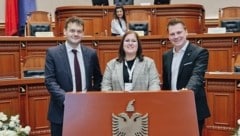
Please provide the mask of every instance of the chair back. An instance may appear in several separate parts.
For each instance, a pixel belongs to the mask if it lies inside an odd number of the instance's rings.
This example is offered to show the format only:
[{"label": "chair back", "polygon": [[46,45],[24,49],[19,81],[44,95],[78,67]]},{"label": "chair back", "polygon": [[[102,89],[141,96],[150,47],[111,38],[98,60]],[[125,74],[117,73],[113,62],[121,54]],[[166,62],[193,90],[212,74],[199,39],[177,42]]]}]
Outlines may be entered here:
[{"label": "chair back", "polygon": [[50,13],[45,11],[34,11],[30,13],[27,20],[26,32],[26,36],[35,36],[35,33],[38,32],[51,32],[52,30],[52,25],[51,27],[52,22],[52,18]]},{"label": "chair back", "polygon": [[226,31],[229,32],[240,32],[240,7],[232,6],[233,7],[228,7],[220,8],[219,11],[219,27],[226,27]]},{"label": "chair back", "polygon": [[43,54],[37,54],[35,55],[31,55],[24,57],[23,62],[21,64],[21,78],[30,77],[37,77],[44,76],[45,59],[45,55]]}]

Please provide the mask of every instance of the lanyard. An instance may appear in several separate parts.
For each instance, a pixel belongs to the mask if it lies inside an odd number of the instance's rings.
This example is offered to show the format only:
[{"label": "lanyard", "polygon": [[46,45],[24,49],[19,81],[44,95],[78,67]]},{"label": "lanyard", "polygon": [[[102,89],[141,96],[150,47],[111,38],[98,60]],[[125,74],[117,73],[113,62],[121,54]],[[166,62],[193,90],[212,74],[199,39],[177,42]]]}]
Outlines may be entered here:
[{"label": "lanyard", "polygon": [[132,78],[134,69],[136,64],[135,61],[136,61],[135,59],[133,65],[131,69],[129,68],[127,62],[125,60],[125,65],[127,68],[127,69],[129,76],[129,82],[132,82]]}]

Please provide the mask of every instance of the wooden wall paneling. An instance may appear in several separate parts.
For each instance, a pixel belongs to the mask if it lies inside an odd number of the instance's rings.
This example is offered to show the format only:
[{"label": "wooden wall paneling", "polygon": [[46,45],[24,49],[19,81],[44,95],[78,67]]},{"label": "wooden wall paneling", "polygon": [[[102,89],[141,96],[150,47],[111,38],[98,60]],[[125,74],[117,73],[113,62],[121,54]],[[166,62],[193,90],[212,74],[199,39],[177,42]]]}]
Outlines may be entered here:
[{"label": "wooden wall paneling", "polygon": [[165,14],[161,16],[161,14],[156,14],[156,24],[157,24],[155,28],[154,30],[153,28],[152,34],[161,35],[168,35],[167,28],[167,24],[170,19],[174,17],[180,18],[180,19],[184,21],[187,27],[189,33],[203,33],[205,29],[203,28],[198,27],[201,26],[199,21],[199,17],[194,17],[190,16],[188,17],[180,15],[178,17],[177,15],[171,16],[165,16]]},{"label": "wooden wall paneling", "polygon": [[205,30],[205,11],[202,5],[191,5],[186,4],[184,8],[184,6],[179,4],[178,6],[177,4],[174,6],[164,6],[157,8],[152,11],[156,17],[155,18],[155,22],[153,23],[155,27],[153,30],[152,34],[163,35],[167,35],[167,24],[169,20],[169,19],[174,18],[176,17],[181,19],[185,22],[189,33],[195,33],[200,34],[204,32]]},{"label": "wooden wall paneling", "polygon": [[108,10],[107,16],[105,22],[106,20],[104,27],[105,27],[104,30],[104,34],[105,32],[104,36],[111,36],[111,21],[113,17],[113,11]]},{"label": "wooden wall paneling", "polygon": [[[84,32],[84,34],[87,36],[95,36],[105,34],[101,32],[105,32],[101,30],[102,28],[103,27],[98,25],[104,24],[103,23],[101,18],[95,18],[85,17],[84,20],[85,24],[84,29],[85,27]],[[100,27],[97,27],[98,26]]]},{"label": "wooden wall paneling", "polygon": [[23,63],[21,65],[21,71],[22,75],[21,78],[24,78],[25,76],[25,72],[30,70],[31,71],[43,71],[45,66],[45,55],[28,55],[30,56],[26,56],[24,59]]},{"label": "wooden wall paneling", "polygon": [[208,18],[210,19],[205,19],[205,31],[203,32],[207,33],[209,27],[210,28],[214,28],[220,26],[218,25],[219,21],[217,17],[217,19],[212,19]]},{"label": "wooden wall paneling", "polygon": [[[0,43],[0,69],[1,73],[0,75],[0,79],[3,78],[20,78],[20,43],[17,39],[16,41],[14,40],[2,39]],[[5,63],[6,61],[7,63],[7,64]]]},{"label": "wooden wall paneling", "polygon": [[236,60],[237,55],[240,54],[240,37],[232,37],[233,49],[233,56]]},{"label": "wooden wall paneling", "polygon": [[0,111],[4,112],[8,115],[15,115],[19,114],[20,115],[21,125],[24,126],[29,125],[31,128],[31,134],[29,135],[36,136],[34,135],[48,136],[50,135],[49,124],[47,120],[47,112],[48,108],[49,100],[50,97],[46,88],[44,84],[44,79],[42,78],[29,78],[27,79],[19,79],[5,80],[1,80],[0,85]]},{"label": "wooden wall paneling", "polygon": [[126,10],[126,17],[128,22],[128,24],[131,23],[137,22],[135,23],[147,22],[148,24],[148,35],[151,35],[152,29],[151,24],[152,22],[151,17],[152,19],[151,15],[152,16],[151,8],[147,8],[149,9],[139,9],[131,10],[133,9]]},{"label": "wooden wall paneling", "polygon": [[28,111],[27,116],[28,114],[28,123],[31,127],[31,134],[36,135],[44,134],[48,134],[50,133],[49,128],[50,130],[50,125],[48,120],[47,119],[48,108],[50,100],[50,97],[48,92],[43,82],[38,84],[33,84],[27,85],[27,96],[28,102],[27,104],[29,108],[27,111]]},{"label": "wooden wall paneling", "polygon": [[208,95],[208,104],[211,110],[212,116],[212,118],[208,120],[208,123],[213,125],[225,127],[229,127],[234,125],[234,105],[235,101],[234,94],[235,83],[234,80],[227,80],[229,81],[223,80],[220,80],[216,81],[208,81],[207,93]]},{"label": "wooden wall paneling", "polygon": [[[203,32],[207,33],[207,29],[209,28],[218,27],[218,21],[219,23],[218,19],[205,19],[205,31]],[[108,19],[106,20],[108,24],[107,26],[106,24],[106,28],[110,28],[110,24],[112,16],[112,11],[111,13],[109,9],[107,13]],[[4,36],[5,34],[5,26],[4,28],[5,23],[3,23],[1,24],[0,22],[0,36]],[[155,21],[156,23],[155,19],[157,17],[153,15],[151,21],[152,19],[151,28],[152,26],[151,30],[154,30],[152,29],[157,27],[154,25],[156,25]],[[60,25],[59,28],[63,28],[65,27],[61,25],[64,25],[65,21],[65,19],[59,19],[59,22],[61,22],[57,25]],[[54,34],[58,33],[58,30],[56,33],[55,28],[55,22],[53,22],[52,25],[52,27]],[[107,35],[110,35],[111,33],[110,29],[107,29]],[[152,9],[152,13],[154,10],[155,9]]]},{"label": "wooden wall paneling", "polygon": [[233,71],[232,62],[232,38],[230,37],[226,38],[226,37],[224,38],[208,38],[198,39],[198,42],[200,42],[202,46],[203,47],[208,49],[209,53],[209,58],[208,71],[220,71],[224,72],[229,71]]},{"label": "wooden wall paneling", "polygon": [[232,61],[232,67],[234,72],[235,70],[234,66],[235,67],[236,65],[240,65],[238,64],[240,63],[238,59],[239,59],[240,55],[240,42],[239,44],[240,37],[233,37],[232,40],[233,46]]},{"label": "wooden wall paneling", "polygon": [[161,14],[157,14],[156,12],[155,16],[154,23],[152,23],[152,26],[155,28],[152,28],[152,35],[166,35],[164,36],[168,35],[167,30],[167,23],[170,18],[169,18],[165,16],[161,16]]},{"label": "wooden wall paneling", "polygon": [[164,47],[161,47],[166,45],[162,45],[162,44],[161,40],[154,39],[148,38],[147,38],[143,40],[142,40],[141,44],[142,42],[143,54],[145,56],[147,56],[153,59],[155,63],[158,70],[159,75],[161,76],[162,74],[162,54],[163,50],[162,48]]},{"label": "wooden wall paneling", "polygon": [[65,40],[61,39],[55,39],[51,37],[47,37],[41,38],[43,37],[39,38],[31,37],[25,40],[25,47],[22,47],[22,49],[26,49],[27,53],[26,51],[26,56],[33,55],[44,55],[46,54],[46,50],[51,47],[56,46],[57,46],[59,42],[63,42]]},{"label": "wooden wall paneling", "polygon": [[[20,104],[19,93],[19,89],[18,85],[13,85],[9,86],[5,85],[7,86],[0,86],[0,111],[3,112],[9,117],[12,115],[16,115],[20,113]],[[22,116],[21,114],[20,117]]]},{"label": "wooden wall paneling", "polygon": [[59,43],[55,40],[52,40],[52,38],[44,38],[44,41],[43,38],[37,38],[30,37],[28,40],[22,41],[21,46],[21,76],[23,79],[24,75],[24,71],[27,70],[43,70],[45,65],[45,61],[46,51],[49,47],[57,46],[58,44]]},{"label": "wooden wall paneling", "polygon": [[[107,19],[106,13],[107,15],[107,13],[105,9],[98,9],[95,11],[94,11],[90,9],[91,10],[86,10],[86,12],[81,13],[79,16],[85,21],[84,24],[85,24],[84,29],[84,33],[85,35],[94,36],[105,36],[105,34],[106,26],[104,25],[108,25],[104,23],[106,23],[105,19]],[[86,13],[85,15],[83,14]]]},{"label": "wooden wall paneling", "polygon": [[[27,103],[28,100],[26,96],[26,85],[24,84],[18,84],[19,86],[19,93],[18,91],[20,98],[20,104],[19,102],[20,113],[19,111],[20,115],[21,125],[24,126],[29,125],[28,116],[28,108],[29,110]],[[16,80],[16,82],[20,81],[21,79],[20,80]]]},{"label": "wooden wall paneling", "polygon": [[90,37],[86,36],[85,38],[84,36],[81,42],[81,46],[82,45],[95,49],[96,51],[98,47],[98,42],[100,41],[96,40],[95,41],[95,37]]},{"label": "wooden wall paneling", "polygon": [[166,48],[163,48],[163,53],[167,51],[172,49],[173,47],[173,45],[171,43],[168,39],[163,39],[162,41],[161,39],[161,44]]},{"label": "wooden wall paneling", "polygon": [[237,82],[240,78],[238,74],[233,74],[229,73],[229,74],[218,73],[214,74],[206,73],[206,89],[208,104],[210,109],[211,115],[211,117],[206,120],[205,130],[204,132],[204,136],[228,136],[232,134],[237,125],[236,124],[236,120],[240,117],[238,113],[238,107],[235,106],[239,104],[239,97],[236,91],[237,89]]},{"label": "wooden wall paneling", "polygon": [[59,17],[58,15],[58,18],[55,14],[55,20],[54,35],[57,36],[64,36],[64,30],[63,32],[65,25],[64,27],[65,21],[67,17],[62,18],[64,17]]},{"label": "wooden wall paneling", "polygon": [[[47,113],[49,98],[47,91],[44,87],[44,80],[41,78],[31,78],[1,80],[0,85],[0,101],[5,102],[5,98],[6,91],[15,91],[18,93],[18,97],[14,97],[14,100],[11,99],[7,101],[13,101],[13,105],[9,106],[0,104],[0,111],[2,107],[7,112],[20,113],[20,117],[23,123],[27,125],[30,124],[34,128],[32,132],[33,135],[48,135],[49,129],[46,114],[40,114],[39,109],[45,113]],[[213,89],[209,91],[208,98],[212,106],[210,106],[212,112],[217,114],[212,116],[208,122],[214,125],[208,124],[206,127],[206,133],[212,136],[226,135],[230,133],[230,129],[236,126],[236,118],[240,118],[239,104],[239,88],[232,92],[232,85],[236,88],[236,82],[240,83],[240,77],[232,84],[232,79],[235,75],[233,74],[225,81],[220,80],[220,84],[213,80],[208,79],[210,87],[215,87],[218,89]],[[233,55],[233,50],[238,51],[235,47],[234,38],[239,39],[239,34],[235,33],[231,34],[205,34],[189,35],[188,39],[198,45],[208,49],[210,53],[209,67],[209,71],[231,71],[232,67],[231,60]],[[14,37],[6,38],[0,39],[0,54],[12,52],[18,54],[18,59],[14,60],[16,64],[20,65],[20,63],[24,57],[33,55],[44,54],[46,49],[49,47],[55,46],[65,41],[64,37],[41,38],[25,37],[20,37],[16,38]],[[83,44],[92,48],[96,49],[100,63],[101,71],[104,72],[107,62],[111,59],[117,57],[120,43],[121,37],[116,37],[98,36],[96,37],[84,37],[82,43]],[[161,74],[162,60],[161,58],[163,53],[167,50],[173,48],[167,37],[156,35],[146,36],[140,37],[142,44],[144,54],[154,59],[160,74]],[[3,67],[9,60],[7,59],[3,59],[0,57]],[[240,46],[238,42],[236,46]],[[221,79],[225,77],[217,77]],[[238,92],[236,96],[235,91]]]},{"label": "wooden wall paneling", "polygon": [[[98,52],[97,51],[98,55],[100,64],[100,67],[103,74],[104,72],[108,62],[112,59],[118,57],[118,51],[120,44],[120,39],[121,41],[120,37],[116,38],[111,39],[111,38],[103,40],[97,39],[93,42],[96,44]],[[112,42],[109,42],[110,41]]]},{"label": "wooden wall paneling", "polygon": [[[128,21],[149,21],[149,30],[151,35],[166,35],[166,25],[170,17],[177,17],[181,18],[185,21],[187,21],[187,26],[190,33],[203,33],[205,28],[205,11],[202,5],[194,4],[172,4],[170,5],[158,5],[142,6],[138,5],[130,6],[125,6],[126,14]],[[95,7],[89,6],[65,6],[56,8],[55,17],[55,27],[56,36],[63,36],[63,24],[66,18],[76,15],[84,19],[85,21],[85,35],[100,36],[107,35],[106,32],[110,34],[110,27],[113,11],[115,7],[113,6],[93,6]]]},{"label": "wooden wall paneling", "polygon": [[0,23],[0,36],[5,36],[5,21],[4,23]]},{"label": "wooden wall paneling", "polygon": [[65,6],[67,7],[62,7],[56,8],[55,16],[56,32],[55,36],[63,36],[63,30],[65,21],[68,17],[72,16],[76,16],[81,17],[84,21],[84,31],[85,35],[92,36],[99,36],[105,35],[106,26],[105,28],[105,26],[108,19],[107,12],[108,14],[107,9],[106,9],[101,6],[93,6],[95,7],[89,6],[82,6],[82,8],[80,8],[77,6]]},{"label": "wooden wall paneling", "polygon": [[[236,93],[235,97],[236,103],[235,107],[236,111],[236,119],[239,119],[240,117],[240,107],[239,109],[240,105],[240,79],[238,80],[236,80]],[[235,120],[235,124],[237,127],[237,120]]]}]

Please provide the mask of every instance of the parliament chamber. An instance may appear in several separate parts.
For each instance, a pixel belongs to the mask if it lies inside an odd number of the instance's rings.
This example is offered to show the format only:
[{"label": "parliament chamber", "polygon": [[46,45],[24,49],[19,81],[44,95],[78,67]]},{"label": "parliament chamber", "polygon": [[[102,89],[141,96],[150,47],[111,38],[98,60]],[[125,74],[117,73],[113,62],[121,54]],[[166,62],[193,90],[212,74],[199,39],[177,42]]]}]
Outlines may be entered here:
[{"label": "parliament chamber", "polygon": [[[107,62],[118,55],[118,48],[121,38],[117,37],[107,36],[110,32],[109,23],[114,8],[110,6],[102,7],[70,7],[57,7],[55,17],[56,19],[54,31],[56,37],[15,37],[0,37],[0,110],[9,115],[20,114],[21,122],[23,126],[27,125],[31,125],[31,135],[35,135],[48,136],[50,132],[49,125],[47,118],[48,105],[50,97],[44,84],[44,76],[38,75],[39,71],[44,70],[45,58],[46,49],[63,43],[65,39],[62,35],[63,23],[66,18],[72,15],[82,16],[85,22],[85,36],[82,41],[82,44],[90,47],[96,49],[99,58],[101,70],[103,74]],[[197,5],[177,5],[161,6],[142,7],[134,6],[127,7],[127,15],[129,20],[145,21],[149,21],[149,35],[140,37],[143,48],[143,54],[154,59],[161,79],[162,71],[162,53],[173,47],[167,37],[165,27],[169,18],[176,16],[185,20],[190,32],[188,38],[191,42],[208,49],[209,53],[209,62],[205,85],[209,107],[211,112],[211,117],[207,119],[204,129],[204,136],[227,136],[231,135],[236,126],[236,120],[240,118],[240,112],[239,108],[240,102],[240,74],[234,72],[234,68],[237,58],[240,54],[240,33],[212,34],[205,34],[205,19],[203,6]],[[31,72],[38,74],[28,76],[25,74]],[[173,12],[172,8],[176,8],[176,12]]]}]

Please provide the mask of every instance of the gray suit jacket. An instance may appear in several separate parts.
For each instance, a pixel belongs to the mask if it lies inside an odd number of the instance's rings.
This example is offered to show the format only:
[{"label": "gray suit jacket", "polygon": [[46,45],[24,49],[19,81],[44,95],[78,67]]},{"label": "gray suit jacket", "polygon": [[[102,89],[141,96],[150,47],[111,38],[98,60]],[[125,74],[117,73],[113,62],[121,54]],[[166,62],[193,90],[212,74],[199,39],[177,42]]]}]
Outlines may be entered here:
[{"label": "gray suit jacket", "polygon": [[[133,72],[133,82],[132,80],[133,86],[133,90],[139,91],[152,90],[160,90],[160,82],[159,75],[156,68],[154,61],[150,58],[148,57],[144,57],[144,59],[141,63],[137,57],[136,60],[136,64],[135,68]],[[104,73],[101,90],[104,91],[123,91],[124,89],[123,69],[123,62],[121,63],[117,61],[115,60],[117,59],[112,59],[112,60],[108,62]]]},{"label": "gray suit jacket", "polygon": [[[45,83],[51,97],[50,101],[48,114],[48,118],[51,122],[59,124],[63,122],[64,103],[65,97],[65,93],[73,90],[73,84],[70,66],[66,49],[65,44],[50,48],[47,51],[46,57],[45,72]],[[100,90],[100,88],[102,77],[96,51],[90,48],[83,46],[81,46],[83,59],[84,62],[86,82],[87,91],[96,90],[94,91]]]},{"label": "gray suit jacket", "polygon": [[[190,43],[186,49],[184,55],[180,64],[179,72],[177,82],[177,89],[187,88],[192,90],[194,92],[198,118],[200,120],[210,116],[209,108],[208,107],[206,98],[206,94],[204,88],[204,81],[205,83],[204,77],[206,70],[207,72],[208,60],[209,55],[208,50],[207,50],[198,46],[194,45]],[[170,51],[165,52],[163,56],[163,89],[166,90],[170,90],[171,88],[171,71],[173,55],[173,50],[168,50]]]}]

